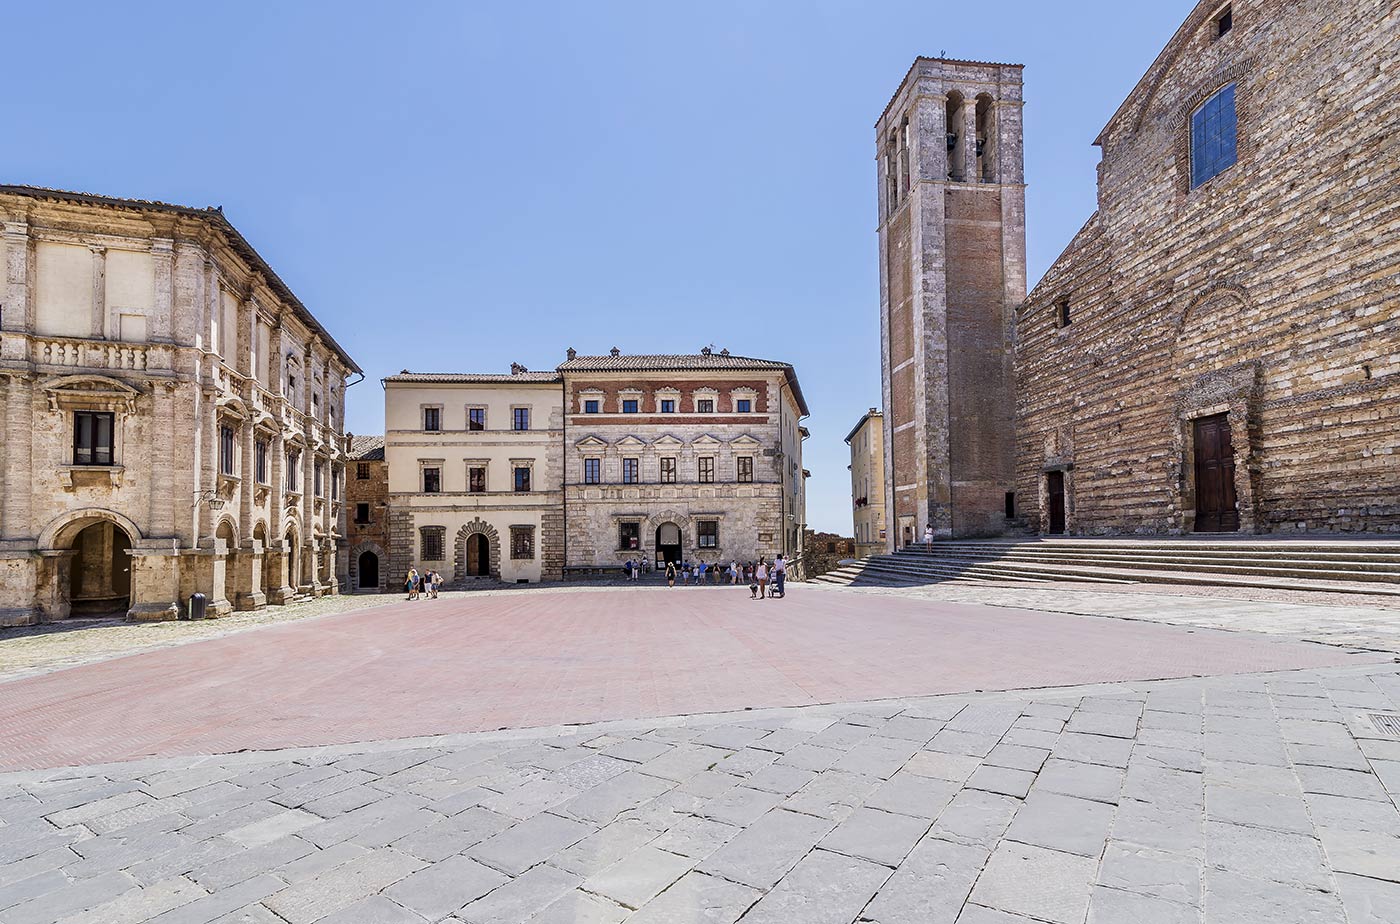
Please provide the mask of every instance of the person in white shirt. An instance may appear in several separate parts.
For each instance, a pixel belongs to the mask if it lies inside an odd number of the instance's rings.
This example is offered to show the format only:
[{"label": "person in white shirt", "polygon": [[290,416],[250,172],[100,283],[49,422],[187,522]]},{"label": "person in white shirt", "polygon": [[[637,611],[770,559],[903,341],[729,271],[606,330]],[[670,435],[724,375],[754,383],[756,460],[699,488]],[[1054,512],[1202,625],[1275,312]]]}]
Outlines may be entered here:
[{"label": "person in white shirt", "polygon": [[775,587],[772,597],[785,597],[785,580],[786,562],[783,555],[779,553],[776,557],[773,567]]},{"label": "person in white shirt", "polygon": [[926,547],[926,551],[931,551],[932,543],[934,539],[934,532],[931,525],[926,527],[924,534],[924,542]]},{"label": "person in white shirt", "polygon": [[765,599],[768,580],[768,565],[764,559],[760,558],[755,567],[755,579],[758,585],[758,599]]}]

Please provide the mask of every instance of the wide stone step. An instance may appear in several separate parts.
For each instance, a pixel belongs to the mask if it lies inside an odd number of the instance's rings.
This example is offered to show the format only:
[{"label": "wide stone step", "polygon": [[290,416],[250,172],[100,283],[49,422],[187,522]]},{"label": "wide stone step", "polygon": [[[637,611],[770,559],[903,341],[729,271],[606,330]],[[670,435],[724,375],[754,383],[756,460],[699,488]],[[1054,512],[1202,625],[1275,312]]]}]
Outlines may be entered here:
[{"label": "wide stone step", "polygon": [[[1007,564],[969,561],[965,570],[980,573],[995,572],[1004,569],[1020,575],[1027,574],[1038,575],[1047,580],[1071,581],[1078,579],[1127,583],[1133,582],[1274,589],[1383,595],[1400,597],[1400,588],[1384,583],[1362,581],[1283,578],[1272,576],[1233,575],[1214,572],[1136,568],[1126,573],[1122,567],[1095,567],[1079,564],[1058,564],[1048,565],[1028,563]],[[906,567],[926,569],[931,573],[944,573],[949,566],[947,561],[940,562],[928,555],[923,560],[911,555],[881,556],[886,561],[903,561]]]},{"label": "wide stone step", "polygon": [[1244,561],[1175,555],[1151,556],[1062,556],[1052,553],[1020,551],[989,555],[966,554],[962,555],[901,551],[897,556],[910,561],[1013,563],[1121,568],[1126,570],[1176,568],[1202,573],[1215,573],[1348,581],[1379,582],[1400,584],[1400,565],[1393,570],[1378,570],[1372,563],[1357,563],[1349,567],[1341,567],[1335,562],[1321,562],[1304,559],[1278,559],[1255,561]]},{"label": "wide stone step", "polygon": [[1007,565],[969,563],[964,565],[936,565],[928,562],[902,563],[895,559],[873,559],[867,567],[867,571],[904,574],[911,577],[945,579],[970,579],[984,581],[1048,583],[1061,582],[1084,582],[1130,584],[1134,581],[1118,576],[1105,576],[1101,578],[1088,578],[1075,574],[1059,572],[1034,571]]}]

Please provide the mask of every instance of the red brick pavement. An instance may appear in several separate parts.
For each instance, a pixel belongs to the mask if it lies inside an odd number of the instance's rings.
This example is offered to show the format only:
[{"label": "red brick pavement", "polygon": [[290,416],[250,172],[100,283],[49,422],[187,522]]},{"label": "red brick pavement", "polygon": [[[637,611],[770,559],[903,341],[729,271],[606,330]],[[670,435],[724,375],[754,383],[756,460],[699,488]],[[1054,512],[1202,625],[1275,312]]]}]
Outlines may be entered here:
[{"label": "red brick pavement", "polygon": [[784,601],[751,602],[744,588],[657,588],[588,593],[551,592],[443,598],[276,626],[0,684],[0,768],[15,769],[89,764],[148,756],[215,753],[615,719],[946,693],[1334,666],[1358,661],[1338,649],[1256,635],[983,606],[795,588]]}]

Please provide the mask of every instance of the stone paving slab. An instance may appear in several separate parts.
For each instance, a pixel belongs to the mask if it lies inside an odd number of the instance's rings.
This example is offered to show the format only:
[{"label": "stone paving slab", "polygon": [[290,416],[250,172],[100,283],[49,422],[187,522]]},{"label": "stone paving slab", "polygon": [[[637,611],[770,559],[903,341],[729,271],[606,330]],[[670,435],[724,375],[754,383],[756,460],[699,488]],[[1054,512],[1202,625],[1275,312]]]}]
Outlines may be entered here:
[{"label": "stone paving slab", "polygon": [[[1395,922],[1400,904],[1400,792],[1387,772],[1399,745],[1367,718],[1369,712],[1400,713],[1400,666],[1390,664],[771,709],[203,757],[171,758],[0,774],[0,920],[8,924],[119,924],[126,921],[339,924],[450,921],[462,924],[676,922],[835,924],[1111,924],[1126,922]],[[337,780],[383,793],[366,806],[303,799],[311,786],[333,792]],[[934,750],[945,733],[993,738],[981,755]],[[1001,793],[981,785],[991,770],[1027,774],[1029,784]],[[785,761],[818,746],[838,755],[821,768],[795,768]],[[1028,729],[1050,736],[1036,754],[1006,739]],[[752,785],[774,767],[801,773],[765,790]],[[1101,716],[1136,716],[1136,734],[1103,723]],[[1348,767],[1329,767],[1330,749],[1348,755]],[[1294,719],[1299,698],[1310,699],[1307,719]],[[1153,730],[1185,735],[1165,747]],[[211,784],[221,787],[206,801],[191,796]],[[775,755],[758,770],[753,753]],[[1297,755],[1294,738],[1317,750]]]}]

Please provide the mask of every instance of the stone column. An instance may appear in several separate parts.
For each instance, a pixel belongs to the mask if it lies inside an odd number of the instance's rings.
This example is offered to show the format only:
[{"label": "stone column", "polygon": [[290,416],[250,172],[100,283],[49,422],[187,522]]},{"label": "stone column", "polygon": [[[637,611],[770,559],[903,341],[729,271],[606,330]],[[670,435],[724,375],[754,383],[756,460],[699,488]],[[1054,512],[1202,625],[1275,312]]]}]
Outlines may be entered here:
[{"label": "stone column", "polygon": [[963,159],[962,163],[964,182],[973,183],[978,183],[976,142],[977,138],[976,125],[976,109],[977,105],[975,96],[969,96],[964,99],[962,106],[962,132],[963,142],[962,149]]},{"label": "stone column", "polygon": [[249,538],[243,542],[241,551],[237,558],[238,566],[236,581],[240,590],[234,598],[234,605],[237,610],[254,610],[263,608],[267,602],[267,597],[263,589],[263,578],[265,549],[263,543]]},{"label": "stone column", "polygon": [[88,248],[92,255],[91,331],[90,335],[92,339],[105,339],[108,335],[108,326],[106,312],[105,282],[106,260],[106,247],[90,244]]},{"label": "stone column", "polygon": [[156,621],[178,619],[180,612],[180,552],[174,548],[155,549],[154,548],[132,549],[130,608],[127,615],[128,621]]},{"label": "stone column", "polygon": [[4,464],[0,468],[0,475],[3,479],[5,503],[3,509],[3,538],[9,540],[25,540],[37,534],[31,523],[33,487],[32,483],[33,399],[33,379],[26,375],[11,374],[1,377],[5,381]]}]

